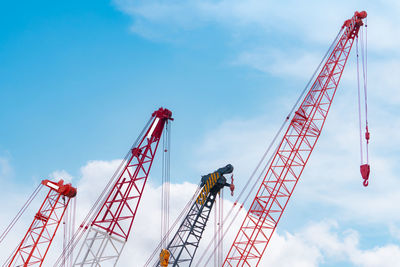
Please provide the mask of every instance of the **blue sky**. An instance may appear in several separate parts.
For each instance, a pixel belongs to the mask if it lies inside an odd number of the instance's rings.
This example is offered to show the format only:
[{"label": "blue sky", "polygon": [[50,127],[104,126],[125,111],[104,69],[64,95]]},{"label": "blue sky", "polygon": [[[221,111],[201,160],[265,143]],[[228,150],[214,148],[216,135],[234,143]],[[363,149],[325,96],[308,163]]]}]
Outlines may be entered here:
[{"label": "blue sky", "polygon": [[[0,12],[0,122],[3,127],[0,133],[0,181],[12,191],[22,184],[22,191],[29,192],[42,178],[64,174],[78,184],[88,177],[109,178],[88,174],[90,163],[107,164],[123,157],[153,111],[162,105],[173,111],[171,174],[172,183],[197,183],[200,176],[230,162],[235,166],[238,189],[253,170],[273,135],[300,93],[345,19],[350,18],[355,10],[367,9],[369,29],[369,70],[372,180],[369,189],[362,188],[359,167],[356,96],[355,54],[351,55],[325,128],[295,193],[278,228],[283,247],[289,248],[300,239],[318,250],[322,257],[312,256],[304,266],[386,266],[381,262],[374,263],[374,259],[388,253],[399,259],[400,220],[395,203],[400,200],[398,192],[399,126],[400,97],[398,93],[400,58],[398,47],[400,35],[397,25],[400,8],[396,1],[322,3],[314,1],[278,3],[270,1],[147,1],[119,0],[118,1],[14,2],[3,3]],[[323,228],[331,243],[345,247],[347,238],[360,243],[346,248],[372,260],[361,262],[338,250],[331,255],[328,248],[304,236],[308,232]],[[160,168],[156,163],[150,182],[155,189],[159,184]],[[280,262],[279,254],[269,262]]]},{"label": "blue sky", "polygon": [[[9,158],[15,168],[15,178],[20,181],[33,176],[42,176],[54,169],[67,169],[72,172],[89,159],[113,159],[124,154],[129,145],[136,136],[151,112],[161,106],[171,108],[175,118],[173,134],[175,151],[193,143],[206,128],[216,124],[228,115],[244,116],[260,109],[262,102],[248,94],[249,90],[263,92],[269,79],[241,67],[229,66],[229,55],[222,52],[227,45],[213,37],[221,38],[217,31],[194,32],[194,37],[179,43],[155,41],[138,36],[130,31],[130,18],[116,9],[113,3],[96,1],[89,4],[67,3],[54,7],[42,2],[29,7],[29,2],[23,10],[13,6],[3,9],[0,54],[2,62],[1,96],[4,101],[1,120],[8,130],[2,132],[1,152]],[[208,40],[198,44],[196,35],[205,35]]]}]

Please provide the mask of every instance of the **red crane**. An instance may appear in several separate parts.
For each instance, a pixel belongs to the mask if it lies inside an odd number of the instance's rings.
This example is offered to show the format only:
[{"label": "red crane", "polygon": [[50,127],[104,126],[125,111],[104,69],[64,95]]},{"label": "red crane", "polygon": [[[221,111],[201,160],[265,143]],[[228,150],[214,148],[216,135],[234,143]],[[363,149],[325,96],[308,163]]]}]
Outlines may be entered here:
[{"label": "red crane", "polygon": [[44,260],[67,208],[70,200],[76,196],[77,190],[69,184],[64,184],[62,179],[58,183],[47,180],[43,180],[41,184],[50,188],[50,189],[47,195],[29,228],[12,257],[6,264],[8,266],[30,266],[34,265],[38,266],[42,266]]},{"label": "red crane", "polygon": [[[144,189],[163,131],[169,120],[172,120],[172,112],[167,109],[161,108],[153,113],[149,121],[121,165],[123,167],[118,169],[113,177],[110,181],[111,184],[109,189],[106,188],[105,194],[100,196],[99,200],[95,205],[93,216],[91,214],[89,220],[81,224],[82,233],[88,229],[89,230],[82,244],[73,266],[103,266],[107,264],[114,266],[119,258],[132,228],[133,223]],[[56,264],[63,258],[68,257],[80,238],[76,233],[72,242],[63,253]],[[116,177],[115,181],[112,180]]]},{"label": "red crane", "polygon": [[[299,179],[310,156],[320,135],[345,66],[353,44],[363,23],[363,19],[367,17],[367,12],[356,12],[352,18],[345,21],[337,38],[334,42],[332,51],[293,117],[274,155],[262,182],[222,266],[257,266],[263,255]],[[364,180],[368,179],[366,172],[369,176],[369,164],[361,166],[361,169]]]}]

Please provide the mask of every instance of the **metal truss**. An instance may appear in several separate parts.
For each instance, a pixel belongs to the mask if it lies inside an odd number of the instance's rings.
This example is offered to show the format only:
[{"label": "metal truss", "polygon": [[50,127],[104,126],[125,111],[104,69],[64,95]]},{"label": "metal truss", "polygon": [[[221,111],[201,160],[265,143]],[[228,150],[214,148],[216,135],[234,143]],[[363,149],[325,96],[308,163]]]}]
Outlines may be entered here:
[{"label": "metal truss", "polygon": [[[190,208],[188,213],[182,222],[174,236],[171,240],[166,249],[170,252],[169,262],[168,266],[176,267],[191,266],[210,215],[211,211],[216,199],[216,195],[226,186],[231,187],[232,190],[231,184],[228,184],[226,178],[222,175],[233,172],[233,166],[229,164],[227,166],[219,169],[215,172],[202,177],[201,185],[203,188]],[[160,266],[159,260],[154,266]]]},{"label": "metal truss", "polygon": [[126,243],[127,242],[119,237],[115,237],[110,235],[105,231],[100,230],[96,228],[91,228],[88,232],[83,244],[80,249],[79,254],[83,254],[83,257],[80,262],[78,257],[77,261],[73,264],[76,266],[90,266],[101,267],[104,262],[112,262],[114,266],[115,266],[119,258]]},{"label": "metal truss", "polygon": [[131,150],[128,156],[124,161],[122,170],[118,173],[116,181],[101,204],[101,207],[91,223],[88,233],[74,262],[74,266],[115,266],[122,252],[125,243],[129,236],[152,165],[164,127],[169,120],[172,120],[172,113],[167,109],[161,108],[152,114],[151,124],[146,128],[142,135],[138,137],[138,142]]},{"label": "metal truss", "polygon": [[342,27],[343,31],[316,79],[295,114],[282,139],[244,220],[225,260],[223,266],[257,266],[271,238],[310,156],[319,137],[336,91],[354,41],[359,29],[363,24],[362,19],[366,17],[366,12],[356,12],[353,18],[346,21]]},{"label": "metal truss", "polygon": [[56,233],[62,219],[70,201],[71,197],[75,197],[76,193],[76,188],[73,188],[70,184],[64,185],[62,179],[60,182],[56,183],[45,180],[41,183],[51,188],[35,216],[33,221],[14,254],[7,266],[42,266],[44,260]]}]

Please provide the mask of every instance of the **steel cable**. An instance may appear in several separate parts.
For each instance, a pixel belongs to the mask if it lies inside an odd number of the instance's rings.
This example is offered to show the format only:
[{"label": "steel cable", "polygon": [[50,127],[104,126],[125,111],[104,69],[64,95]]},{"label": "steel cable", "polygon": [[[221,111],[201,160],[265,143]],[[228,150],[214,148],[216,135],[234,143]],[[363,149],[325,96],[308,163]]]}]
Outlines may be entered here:
[{"label": "steel cable", "polygon": [[[181,222],[182,217],[186,214],[189,209],[194,202],[197,196],[200,192],[201,188],[199,185],[196,189],[196,190],[192,197],[187,203],[172,225],[169,229],[167,233],[169,235],[174,229],[179,222]],[[160,242],[150,256],[146,262],[144,266],[147,267],[153,260],[155,256],[160,250],[162,246],[162,242]],[[162,241],[167,238],[166,237],[166,236],[164,236]],[[158,265],[157,263],[153,266],[157,266]]]},{"label": "steel cable", "polygon": [[108,196],[108,194],[112,189],[111,185],[115,184],[117,178],[120,173],[121,169],[124,164],[128,159],[131,154],[132,149],[136,147],[138,143],[144,135],[146,130],[151,122],[152,122],[153,118],[151,117],[148,121],[136,140],[135,141],[115,172],[99,196],[78,228],[66,246],[65,250],[63,250],[61,254],[53,266],[55,267],[59,265],[63,258],[68,257],[73,251],[76,246],[79,242],[82,237],[89,228],[90,224],[100,210],[102,206]]},{"label": "steel cable", "polygon": [[27,201],[23,204],[22,208],[20,209],[16,215],[9,224],[4,231],[0,236],[0,243],[4,240],[10,231],[14,226],[19,219],[29,206],[33,200],[42,188],[42,184],[39,184],[33,192],[29,197]]},{"label": "steel cable", "polygon": [[[325,62],[327,57],[330,53],[336,44],[338,39],[344,29],[340,29],[321,61],[306,85],[287,116],[270,144],[267,148],[247,182],[232,206],[224,220],[225,223],[231,215],[233,210],[246,190],[249,184],[250,184],[261,165],[264,161],[266,157],[269,153],[273,145],[277,139],[280,135],[284,127],[291,117],[291,116],[303,97],[317,73],[321,68],[322,64]],[[270,158],[260,174],[253,184],[250,191],[247,194],[243,202],[240,206],[233,218],[226,229],[223,234],[223,238],[232,226],[244,204],[245,204],[253,191],[257,185],[258,185],[263,174],[270,163],[273,157],[276,151],[272,154]],[[202,267],[200,264],[205,257],[208,252],[210,245],[216,237],[214,236],[200,258],[199,262],[195,266]],[[207,258],[206,265],[212,257],[215,251]]]}]

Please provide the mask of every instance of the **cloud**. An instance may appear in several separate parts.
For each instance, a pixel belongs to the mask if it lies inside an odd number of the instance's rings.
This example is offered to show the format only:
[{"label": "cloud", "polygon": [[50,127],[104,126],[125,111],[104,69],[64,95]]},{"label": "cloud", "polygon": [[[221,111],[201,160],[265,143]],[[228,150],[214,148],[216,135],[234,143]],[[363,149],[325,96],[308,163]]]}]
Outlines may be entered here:
[{"label": "cloud", "polygon": [[[384,108],[374,101],[369,107],[374,111],[370,116],[370,131],[373,132],[370,147],[370,159],[372,170],[369,188],[363,188],[359,170],[359,146],[355,92],[342,85],[338,92],[320,139],[313,153],[282,219],[285,228],[278,227],[278,234],[273,237],[273,242],[265,256],[269,266],[293,266],[292,262],[304,262],[304,266],[318,266],[326,262],[350,262],[355,266],[393,266],[398,258],[398,246],[390,245],[390,239],[399,237],[396,226],[400,222],[400,218],[395,211],[400,200],[399,195],[400,182],[397,178],[398,168],[398,151],[400,136],[396,126],[400,120],[390,109]],[[263,115],[258,117],[230,119],[219,123],[211,131],[204,134],[203,141],[198,144],[194,160],[197,166],[203,168],[228,161],[235,166],[236,195],[240,193],[279,125],[272,118],[277,114],[283,113],[280,109],[288,109],[286,99],[276,98],[278,109],[272,109],[267,117]],[[304,243],[299,227],[306,225],[311,221],[328,220],[336,222],[316,226],[307,231],[307,244]],[[336,233],[339,223],[347,225],[357,225],[357,230],[347,229],[342,240]],[[365,234],[376,228],[380,229],[374,233],[378,237],[373,240],[368,240],[359,245],[361,233]],[[386,253],[393,253],[394,258],[379,258]],[[287,250],[272,248],[274,246],[288,247]],[[292,231],[282,236],[282,231]],[[294,222],[288,222],[288,216]],[[391,233],[386,233],[389,226]],[[346,252],[347,248],[354,253]],[[278,255],[278,251],[285,251]]]},{"label": "cloud", "polygon": [[[350,3],[343,1],[332,3],[307,0],[302,2],[292,1],[283,3],[274,1],[252,0],[241,1],[237,0],[230,1],[226,0],[213,1],[209,0],[202,1],[196,0],[185,1],[177,0],[168,2],[157,0],[146,1],[126,0],[115,0],[114,3],[117,9],[131,16],[133,20],[133,28],[146,27],[146,31],[161,32],[175,27],[177,33],[183,30],[193,30],[211,25],[216,25],[229,32],[235,37],[241,36],[245,37],[249,34],[264,35],[268,38],[285,35],[314,42],[325,43],[333,38],[331,31],[340,27],[346,18],[351,16],[361,5],[370,13],[369,20],[372,28],[370,37],[374,48],[384,49],[397,50],[398,36],[399,31],[396,26],[398,21],[397,14],[400,9],[397,1],[380,1],[372,3],[367,3],[360,1],[354,1]],[[345,10],[340,3],[347,4]],[[382,40],[381,36],[391,36]],[[279,40],[284,42],[289,40]]]},{"label": "cloud", "polygon": [[64,183],[71,183],[73,178],[67,171],[63,170],[59,170],[55,171],[50,174],[49,175],[49,179],[53,180],[54,181],[59,181],[61,179],[65,180],[64,181]]},{"label": "cloud", "polygon": [[[358,266],[370,267],[375,266],[394,266],[400,259],[400,248],[396,245],[390,244],[378,245],[368,248],[360,249],[360,233],[353,229],[342,229],[336,220],[325,220],[316,222],[311,221],[296,232],[278,231],[274,236],[262,262],[263,264],[284,266],[319,266],[325,262],[348,262]],[[135,259],[135,266],[142,266],[158,243],[160,239],[160,207],[161,187],[153,184],[150,177],[128,242],[120,259],[120,266],[132,266],[132,259]],[[78,224],[84,214],[84,210],[90,207],[107,181],[106,177],[110,177],[119,164],[120,160],[112,161],[91,161],[81,168],[79,177],[75,177],[74,180],[79,179],[78,186]],[[192,197],[197,185],[185,182],[171,185],[171,207],[170,218],[176,218],[188,200]],[[12,231],[5,243],[1,244],[0,254],[3,260],[10,253],[10,248],[16,245],[25,231],[39,203],[31,205],[30,216],[24,216],[22,221],[17,226],[17,232]],[[62,228],[60,228],[45,262],[53,262],[58,257],[62,247]],[[211,216],[197,255],[197,259],[199,258],[213,236],[214,220],[212,211]],[[229,248],[244,215],[244,209],[224,240],[225,252]],[[226,214],[232,206],[231,196],[225,192],[224,210]],[[11,204],[5,212],[10,211],[16,211]],[[18,198],[25,198],[25,195],[19,194]],[[6,217],[2,216],[2,222],[5,222]]]},{"label": "cloud", "polygon": [[7,158],[0,157],[0,180],[2,180],[6,181],[6,179],[11,177],[14,174],[13,169],[10,164],[9,159]]},{"label": "cloud", "polygon": [[[161,195],[161,186],[155,186],[152,181],[153,177],[149,177],[134,223],[130,237],[119,262],[119,266],[132,266],[132,258],[136,259],[134,266],[142,266],[160,241]],[[72,177],[65,171],[55,171],[51,174],[58,178],[62,177],[71,179],[78,190],[77,200],[76,221],[78,226],[97,199],[100,193],[121,162],[120,158],[112,161],[90,161],[80,168],[79,177]],[[23,216],[0,246],[0,262],[5,260],[11,253],[13,248],[17,246],[26,231],[48,190],[45,187],[39,194]],[[171,224],[182,210],[185,205],[192,197],[194,192],[196,191],[197,185],[186,182],[179,184],[171,184],[170,191],[171,196],[170,203],[170,212]],[[45,262],[46,266],[55,261],[59,256],[62,250],[63,236],[64,230],[62,223],[50,249]],[[0,229],[2,230],[23,204],[17,205],[12,201],[9,206],[4,206],[0,215]],[[212,211],[209,225],[202,240],[201,249],[204,249],[212,237],[213,231],[214,214]],[[13,192],[13,198],[23,200],[27,200],[27,195],[21,192],[17,193]],[[234,204],[227,199],[224,204],[227,210]],[[6,194],[0,195],[0,201],[4,201],[11,198]],[[79,243],[77,249],[81,248]],[[227,192],[226,196],[231,196]]]},{"label": "cloud", "polygon": [[396,226],[396,225],[392,223],[392,224],[389,225],[389,230],[392,236],[399,240],[400,240],[400,228]]},{"label": "cloud", "polygon": [[300,50],[293,50],[285,51],[270,47],[268,48],[258,49],[251,51],[245,51],[238,55],[238,57],[234,63],[240,65],[246,65],[262,72],[268,73],[275,76],[282,77],[282,76],[293,77],[303,79],[311,76],[313,72],[313,68],[304,68],[304,66],[315,66],[314,69],[318,66],[320,60],[321,54]]},{"label": "cloud", "polygon": [[[204,27],[211,24],[217,25],[235,34],[246,35],[246,31],[253,28],[253,31],[260,31],[264,34],[279,30],[288,33],[299,35],[310,32],[310,37],[319,38],[327,34],[321,30],[325,26],[314,22],[323,19],[325,23],[340,20],[336,14],[341,10],[337,5],[309,1],[301,4],[294,1],[284,4],[273,1],[250,0],[244,1],[240,1],[236,0],[232,1],[223,0],[219,1],[200,1],[196,0],[186,1],[171,1],[167,2],[159,1],[148,1],[116,0],[114,3],[118,9],[132,16],[134,20],[133,28],[138,27],[139,23],[147,23],[147,30],[152,31],[161,31],[171,27],[178,29],[194,29]],[[316,10],[330,9],[330,12],[326,12],[322,14],[311,11]],[[164,28],[158,28],[154,26],[157,24],[163,24]],[[311,33],[319,32],[319,36]],[[308,8],[312,5],[313,9]]]},{"label": "cloud", "polygon": [[[119,266],[132,266],[132,259],[135,259],[135,266],[143,266],[147,259],[160,242],[161,212],[161,186],[157,186],[152,182],[153,178],[150,173],[132,229],[131,234],[119,261]],[[111,161],[90,161],[80,169],[81,176],[78,185],[78,205],[80,211],[78,217],[80,223],[86,213],[93,204],[104,187],[107,181],[106,177],[111,177],[114,172],[120,164],[121,160],[115,160]],[[185,205],[192,197],[197,188],[197,184],[183,182],[182,184],[170,184],[170,212],[171,224],[182,210]],[[214,214],[212,211],[209,223],[202,240],[200,247],[200,251],[204,249],[212,237],[213,231]],[[224,205],[227,210],[234,204],[231,201],[225,200]],[[224,195],[230,196],[228,193]],[[245,214],[241,213],[242,217]]]},{"label": "cloud", "polygon": [[356,266],[371,267],[377,267],[384,266],[386,267],[395,266],[398,264],[400,255],[400,248],[396,245],[387,245],[383,247],[377,247],[373,249],[365,251],[356,250],[349,256],[351,260]]},{"label": "cloud", "polygon": [[274,236],[269,251],[262,260],[262,264],[276,266],[319,266],[325,263],[336,263],[340,266],[346,263],[355,266],[369,267],[392,266],[396,266],[400,258],[400,247],[393,244],[388,244],[380,247],[376,247],[369,249],[360,249],[360,237],[358,232],[352,229],[340,230],[336,221],[322,221],[311,223],[299,232],[292,234],[286,232],[282,235],[278,235]]},{"label": "cloud", "polygon": [[[397,15],[400,11],[399,3],[395,1],[378,1],[374,2],[356,1],[349,2],[344,0],[333,2],[313,1],[309,0],[300,2],[296,1],[283,2],[258,0],[234,1],[221,0],[215,1],[208,0],[204,1],[195,0],[187,1],[161,1],[157,0],[147,1],[123,0],[114,0],[115,7],[130,16],[133,22],[132,28],[135,33],[151,39],[173,41],[184,39],[186,45],[190,44],[191,37],[196,31],[204,37],[195,39],[196,44],[199,40],[209,40],[213,36],[207,37],[207,32],[222,32],[221,36],[229,36],[222,40],[226,48],[225,57],[225,62],[234,66],[242,65],[269,75],[279,77],[286,80],[294,78],[299,81],[306,81],[310,76],[334,38],[345,19],[352,16],[354,11],[362,7],[368,12],[368,46],[369,86],[371,93],[381,101],[397,105],[400,101],[398,90],[400,83],[399,77],[396,72],[400,63],[400,57],[398,46],[400,39],[399,19]],[[344,78],[352,80],[351,87],[356,87],[355,64],[352,70],[347,69]],[[354,49],[349,61],[354,61]],[[198,31],[200,29],[207,29],[207,31]]]},{"label": "cloud", "polygon": [[[293,227],[288,230],[279,228],[263,261],[273,266],[317,266],[326,262],[344,261],[357,266],[395,266],[399,260],[399,247],[388,242],[387,237],[360,246],[364,227],[356,230],[347,227],[343,229],[338,225],[362,222],[367,225],[389,227],[392,237],[398,238],[398,227],[400,216],[396,212],[399,201],[398,158],[400,120],[396,114],[400,100],[398,90],[400,82],[397,72],[400,64],[398,49],[400,34],[398,24],[399,3],[395,1],[382,1],[374,4],[357,1],[348,5],[345,1],[328,4],[321,2],[291,2],[284,5],[275,1],[250,0],[246,1],[148,1],[116,0],[115,6],[133,18],[132,30],[136,33],[151,39],[170,41],[179,38],[186,38],[198,29],[209,27],[228,33],[227,45],[233,45],[232,56],[227,56],[234,65],[243,65],[274,76],[299,79],[309,77],[343,20],[351,15],[356,6],[367,5],[369,13],[370,84],[371,98],[371,162],[372,170],[370,188],[363,189],[358,171],[359,161],[356,116],[355,90],[355,67],[349,65],[345,73],[325,128],[288,208],[302,229]],[[229,162],[235,166],[235,179],[238,193],[269,143],[279,124],[270,117],[285,113],[289,106],[287,99],[275,97],[277,110],[270,108],[267,115],[250,118],[231,118],[222,122],[210,132],[204,133],[203,140],[197,145],[192,166],[199,171],[215,169]],[[149,179],[131,236],[120,261],[121,266],[131,266],[133,257],[139,267],[159,241],[160,203],[160,187],[155,186]],[[50,176],[73,181],[78,186],[78,223],[90,208],[119,164],[120,160],[109,161],[90,161],[81,168],[78,177],[73,177],[65,170],[56,170]],[[2,203],[7,203],[0,214],[2,228],[22,205],[27,196],[27,187],[20,191],[6,192],[0,196]],[[197,187],[194,183],[171,184],[171,218],[176,217]],[[31,204],[30,210],[13,232],[7,242],[0,245],[1,258],[8,256],[9,248],[15,246],[31,221],[40,201]],[[7,159],[0,158],[0,178],[8,177],[14,172]],[[62,244],[62,228],[48,256],[50,262],[57,256]],[[212,228],[210,223],[202,241],[198,256],[211,238]],[[329,214],[316,212],[308,217],[303,214],[311,209],[329,211]],[[226,240],[232,240],[239,225],[235,225]],[[232,203],[227,195],[224,205],[227,211]],[[225,247],[229,246],[229,241],[225,241]],[[345,12],[343,6],[349,7]]]},{"label": "cloud", "polygon": [[233,119],[225,121],[211,131],[205,133],[200,145],[196,146],[195,157],[196,167],[203,170],[212,166],[216,168],[231,162],[235,169],[234,172],[238,183],[249,175],[251,169],[260,158],[272,138],[273,131],[271,129],[277,128],[275,124],[271,128],[267,126],[268,118],[263,117],[246,120],[242,119]]}]

